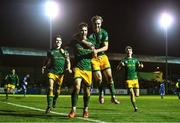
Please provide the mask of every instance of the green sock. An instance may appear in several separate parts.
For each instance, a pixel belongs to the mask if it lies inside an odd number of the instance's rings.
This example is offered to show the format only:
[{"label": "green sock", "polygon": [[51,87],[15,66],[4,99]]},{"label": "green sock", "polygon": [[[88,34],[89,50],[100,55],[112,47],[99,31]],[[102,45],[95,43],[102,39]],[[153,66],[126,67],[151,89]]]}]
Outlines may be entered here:
[{"label": "green sock", "polygon": [[8,99],[8,93],[7,89],[4,89],[6,95],[6,99]]},{"label": "green sock", "polygon": [[83,100],[84,98],[84,107],[88,107],[90,98],[90,96],[84,95]]},{"label": "green sock", "polygon": [[56,102],[59,95],[60,94],[56,93],[53,98],[53,104],[54,106]]},{"label": "green sock", "polygon": [[52,106],[53,96],[51,96],[47,95],[47,103],[49,108]]},{"label": "green sock", "polygon": [[99,94],[100,96],[104,96],[104,94],[103,90],[104,90],[102,82],[101,83],[100,85],[99,83]]},{"label": "green sock", "polygon": [[72,107],[76,107],[78,99],[78,95],[75,90],[74,90],[71,96],[72,103]]},{"label": "green sock", "polygon": [[109,86],[110,91],[111,95],[111,97],[115,97],[115,92],[114,83],[110,83]]}]

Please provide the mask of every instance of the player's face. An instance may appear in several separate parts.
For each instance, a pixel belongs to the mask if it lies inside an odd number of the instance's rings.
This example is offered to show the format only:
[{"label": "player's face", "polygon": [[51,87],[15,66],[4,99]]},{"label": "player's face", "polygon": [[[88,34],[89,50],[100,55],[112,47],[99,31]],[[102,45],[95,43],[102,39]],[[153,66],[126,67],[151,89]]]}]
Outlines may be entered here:
[{"label": "player's face", "polygon": [[81,28],[80,31],[81,36],[85,37],[86,35],[87,37],[88,32],[88,28],[84,26],[84,27]]},{"label": "player's face", "polygon": [[100,19],[96,19],[98,20],[94,20],[96,21],[92,23],[93,25],[93,29],[95,32],[99,32],[101,28],[102,22]]},{"label": "player's face", "polygon": [[12,74],[15,74],[15,69],[12,69]]},{"label": "player's face", "polygon": [[132,49],[127,49],[127,53],[129,56],[133,54]]},{"label": "player's face", "polygon": [[62,43],[62,39],[58,37],[57,37],[55,42],[57,47],[61,47]]}]

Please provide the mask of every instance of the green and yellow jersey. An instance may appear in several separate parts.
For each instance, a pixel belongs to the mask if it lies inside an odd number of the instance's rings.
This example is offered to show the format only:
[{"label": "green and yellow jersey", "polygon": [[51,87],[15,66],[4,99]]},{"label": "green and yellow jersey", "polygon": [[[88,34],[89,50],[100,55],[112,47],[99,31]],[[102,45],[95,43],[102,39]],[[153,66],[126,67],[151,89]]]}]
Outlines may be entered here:
[{"label": "green and yellow jersey", "polygon": [[[107,31],[101,28],[100,32],[96,33],[92,33],[89,37],[90,42],[95,46],[95,49],[99,49],[99,48],[103,47],[105,42],[108,42],[108,35]],[[102,52],[98,53],[98,55],[103,55],[104,53],[105,52]]]},{"label": "green and yellow jersey", "polygon": [[90,71],[92,70],[91,66],[92,50],[88,49],[88,47],[84,44],[79,41],[74,41],[76,42],[75,45],[74,51],[75,57],[75,67],[77,67],[82,70]]},{"label": "green and yellow jersey", "polygon": [[137,74],[137,68],[140,63],[136,58],[127,58],[129,57],[125,58],[121,61],[121,64],[123,64],[125,68],[126,74],[126,80],[134,80],[138,79]]},{"label": "green and yellow jersey", "polygon": [[9,74],[5,77],[6,83],[7,84],[11,84],[17,86],[19,85],[19,78],[17,74]]},{"label": "green and yellow jersey", "polygon": [[48,72],[51,73],[58,75],[63,74],[64,72],[66,61],[66,57],[68,57],[68,53],[67,51],[62,49],[57,49],[55,48],[53,49],[49,51],[48,51],[47,55],[50,60],[50,64],[48,66]]}]

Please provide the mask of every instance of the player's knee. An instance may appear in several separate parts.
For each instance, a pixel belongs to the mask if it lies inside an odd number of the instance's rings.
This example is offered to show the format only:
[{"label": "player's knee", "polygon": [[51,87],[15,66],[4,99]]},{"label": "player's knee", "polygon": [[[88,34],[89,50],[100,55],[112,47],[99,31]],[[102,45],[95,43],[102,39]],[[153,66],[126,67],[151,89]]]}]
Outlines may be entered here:
[{"label": "player's knee", "polygon": [[58,89],[57,92],[57,94],[60,94],[60,91],[62,90]]},{"label": "player's knee", "polygon": [[102,77],[96,77],[96,81],[99,83],[103,82],[102,81]]},{"label": "player's knee", "polygon": [[75,86],[75,91],[78,95],[80,91],[80,86]]},{"label": "player's knee", "polygon": [[129,90],[130,94],[134,94],[134,92],[133,88],[129,88]]},{"label": "player's knee", "polygon": [[111,81],[109,81],[109,85],[110,87],[114,85],[114,83],[111,79]]},{"label": "player's knee", "polygon": [[49,87],[48,91],[49,89],[49,91],[53,91],[53,87]]},{"label": "player's knee", "polygon": [[134,95],[137,97],[139,97],[139,94]]},{"label": "player's knee", "polygon": [[106,79],[107,79],[107,82],[112,83],[113,83],[113,79],[111,75],[108,75]]}]

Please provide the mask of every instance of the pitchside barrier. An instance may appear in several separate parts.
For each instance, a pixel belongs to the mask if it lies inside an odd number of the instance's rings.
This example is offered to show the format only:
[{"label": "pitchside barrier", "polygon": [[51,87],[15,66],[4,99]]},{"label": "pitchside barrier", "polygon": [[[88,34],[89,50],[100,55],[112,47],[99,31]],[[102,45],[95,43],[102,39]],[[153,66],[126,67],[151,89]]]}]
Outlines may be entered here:
[{"label": "pitchside barrier", "polygon": [[[37,88],[28,88],[27,90],[27,94],[46,94],[46,88],[39,88],[35,87]],[[125,95],[129,94],[128,91],[128,89],[115,89],[116,94],[119,95]],[[71,94],[72,90],[71,88],[69,89],[66,87],[61,89],[61,94],[67,95],[65,94]],[[147,95],[145,94],[152,94],[154,93],[149,93],[148,90],[149,89],[140,89],[140,94]],[[93,96],[93,94],[95,95],[99,94],[99,90],[97,89],[91,89],[91,93]],[[110,94],[110,90],[108,89],[104,89],[104,93],[108,95]],[[4,92],[4,88],[2,87],[0,87],[0,93],[3,94]],[[81,89],[80,93],[83,94],[83,89]],[[17,93],[21,94],[24,92],[19,92]]]}]

